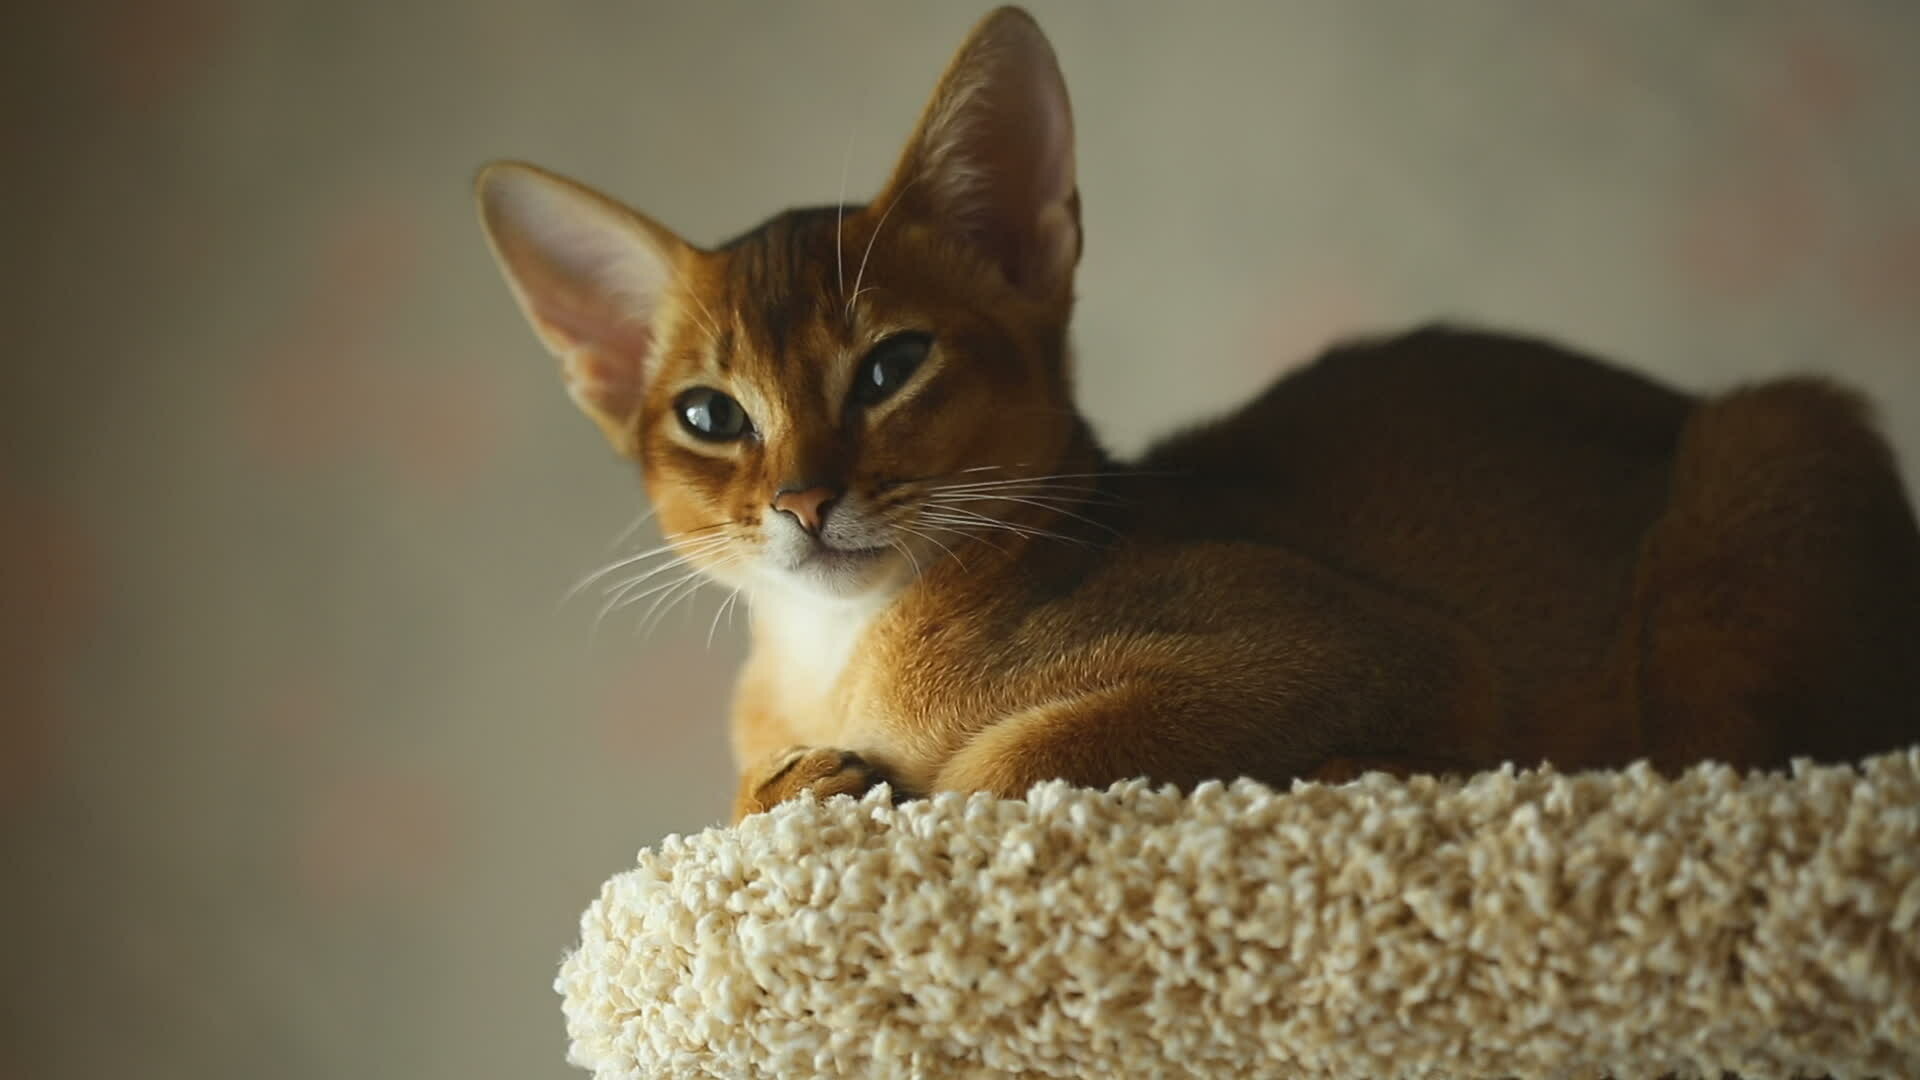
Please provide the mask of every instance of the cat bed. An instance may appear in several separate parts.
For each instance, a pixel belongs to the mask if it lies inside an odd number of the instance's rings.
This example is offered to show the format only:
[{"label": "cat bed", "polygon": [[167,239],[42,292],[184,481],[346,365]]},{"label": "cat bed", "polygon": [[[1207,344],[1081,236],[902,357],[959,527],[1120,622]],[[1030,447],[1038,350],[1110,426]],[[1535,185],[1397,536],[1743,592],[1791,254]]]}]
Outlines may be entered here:
[{"label": "cat bed", "polygon": [[1920,1077],[1920,748],[1845,766],[1748,775],[1706,765],[1670,781],[1643,767],[1579,775],[1502,771],[1458,781],[1369,777],[1344,786],[1208,784],[1185,796],[1132,781],[1103,792],[1045,783],[1020,801],[948,795],[893,807],[886,795],[789,803],[732,827],[666,840],[604,886],[558,976],[575,1064],[611,1077],[1514,1077],[1799,1076]]}]

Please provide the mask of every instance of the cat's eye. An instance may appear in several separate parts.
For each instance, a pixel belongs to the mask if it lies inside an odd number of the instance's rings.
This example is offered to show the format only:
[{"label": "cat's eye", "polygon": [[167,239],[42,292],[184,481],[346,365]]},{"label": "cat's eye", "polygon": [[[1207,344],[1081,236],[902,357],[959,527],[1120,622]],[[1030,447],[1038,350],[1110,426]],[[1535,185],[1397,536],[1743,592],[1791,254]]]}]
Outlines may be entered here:
[{"label": "cat's eye", "polygon": [[910,378],[926,357],[932,342],[931,336],[920,333],[902,333],[886,339],[870,350],[856,374],[850,393],[853,400],[862,405],[873,405],[891,396]]},{"label": "cat's eye", "polygon": [[690,433],[703,440],[715,442],[733,441],[748,432],[749,425],[745,412],[735,400],[720,391],[705,387],[696,387],[683,392],[676,398],[674,408],[681,423]]}]

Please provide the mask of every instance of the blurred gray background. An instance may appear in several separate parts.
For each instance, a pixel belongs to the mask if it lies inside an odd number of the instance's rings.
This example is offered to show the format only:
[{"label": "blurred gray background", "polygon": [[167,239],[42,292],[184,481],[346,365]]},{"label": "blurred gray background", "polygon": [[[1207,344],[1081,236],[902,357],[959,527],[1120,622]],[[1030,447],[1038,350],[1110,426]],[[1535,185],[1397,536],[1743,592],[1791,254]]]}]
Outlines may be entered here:
[{"label": "blurred gray background", "polygon": [[[527,157],[598,184],[704,243],[785,207],[876,187],[946,58],[985,7],[900,3],[80,0],[7,6],[4,29],[5,431],[0,475],[0,925],[5,927],[0,1077],[564,1077],[563,1034],[551,978],[579,910],[638,847],[722,817],[732,784],[720,723],[740,639],[704,594],[644,641],[619,617],[591,636],[594,604],[557,602],[643,508],[636,480],[572,408],[488,260],[467,199],[470,173],[490,156]],[[1087,237],[1077,335],[1085,406],[1116,447],[1238,400],[1337,334],[1447,315],[1552,333],[1698,389],[1796,368],[1835,372],[1874,392],[1913,476],[1920,436],[1920,4],[1425,0],[1156,4],[1035,2],[1075,95]]]}]

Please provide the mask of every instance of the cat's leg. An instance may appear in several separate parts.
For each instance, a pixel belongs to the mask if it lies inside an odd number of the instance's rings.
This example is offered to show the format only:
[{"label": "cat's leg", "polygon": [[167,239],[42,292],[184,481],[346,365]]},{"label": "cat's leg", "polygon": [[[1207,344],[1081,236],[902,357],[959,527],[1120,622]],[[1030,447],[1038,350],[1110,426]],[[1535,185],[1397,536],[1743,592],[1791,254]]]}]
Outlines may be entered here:
[{"label": "cat's leg", "polygon": [[1676,457],[1668,507],[1644,543],[1626,636],[1626,681],[1644,750],[1662,769],[1673,770],[1706,758],[1744,766],[1772,766],[1803,754],[1836,761],[1920,740],[1920,540],[1890,450],[1866,422],[1858,399],[1817,379],[1792,379],[1752,387],[1701,405],[1687,424]]},{"label": "cat's leg", "polygon": [[810,791],[823,798],[838,794],[860,795],[887,778],[874,763],[855,753],[829,747],[801,745],[803,736],[791,726],[787,712],[779,706],[778,682],[750,657],[736,689],[731,720],[731,739],[735,760],[741,768],[733,804],[734,822]]},{"label": "cat's leg", "polygon": [[742,775],[734,803],[733,818],[734,822],[809,792],[821,798],[842,794],[859,796],[887,779],[880,770],[858,754],[842,750],[801,746],[789,748],[752,766]]},{"label": "cat's leg", "polygon": [[[1339,782],[1373,770],[1402,775],[1467,772],[1503,757],[1507,693],[1476,639],[1445,619],[1309,565],[1288,563],[1281,578],[1292,618],[1287,632],[1314,643],[1311,649],[1273,651],[1264,647],[1169,651],[1162,643],[1143,641],[1132,651],[1103,652],[1098,660],[1119,677],[1095,690],[1051,699],[1011,713],[979,731],[934,770],[933,791],[980,791],[1019,798],[1036,782],[1057,779],[1092,788],[1139,777],[1188,789],[1205,780],[1247,777],[1278,787],[1300,778]],[[1067,656],[1054,686],[1088,682],[1082,665]],[[1035,677],[1037,691],[1051,680]]]}]

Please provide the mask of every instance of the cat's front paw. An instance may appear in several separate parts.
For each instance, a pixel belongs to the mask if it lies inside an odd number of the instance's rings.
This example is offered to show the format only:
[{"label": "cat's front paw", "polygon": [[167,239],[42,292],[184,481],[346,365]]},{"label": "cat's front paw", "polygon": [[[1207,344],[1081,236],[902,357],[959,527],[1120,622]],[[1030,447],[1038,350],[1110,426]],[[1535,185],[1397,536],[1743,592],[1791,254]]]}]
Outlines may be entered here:
[{"label": "cat's front paw", "polygon": [[887,779],[878,768],[856,753],[829,748],[794,747],[776,756],[761,770],[747,774],[743,779],[735,802],[734,821],[762,811],[809,792],[821,798],[842,794],[859,796]]}]

